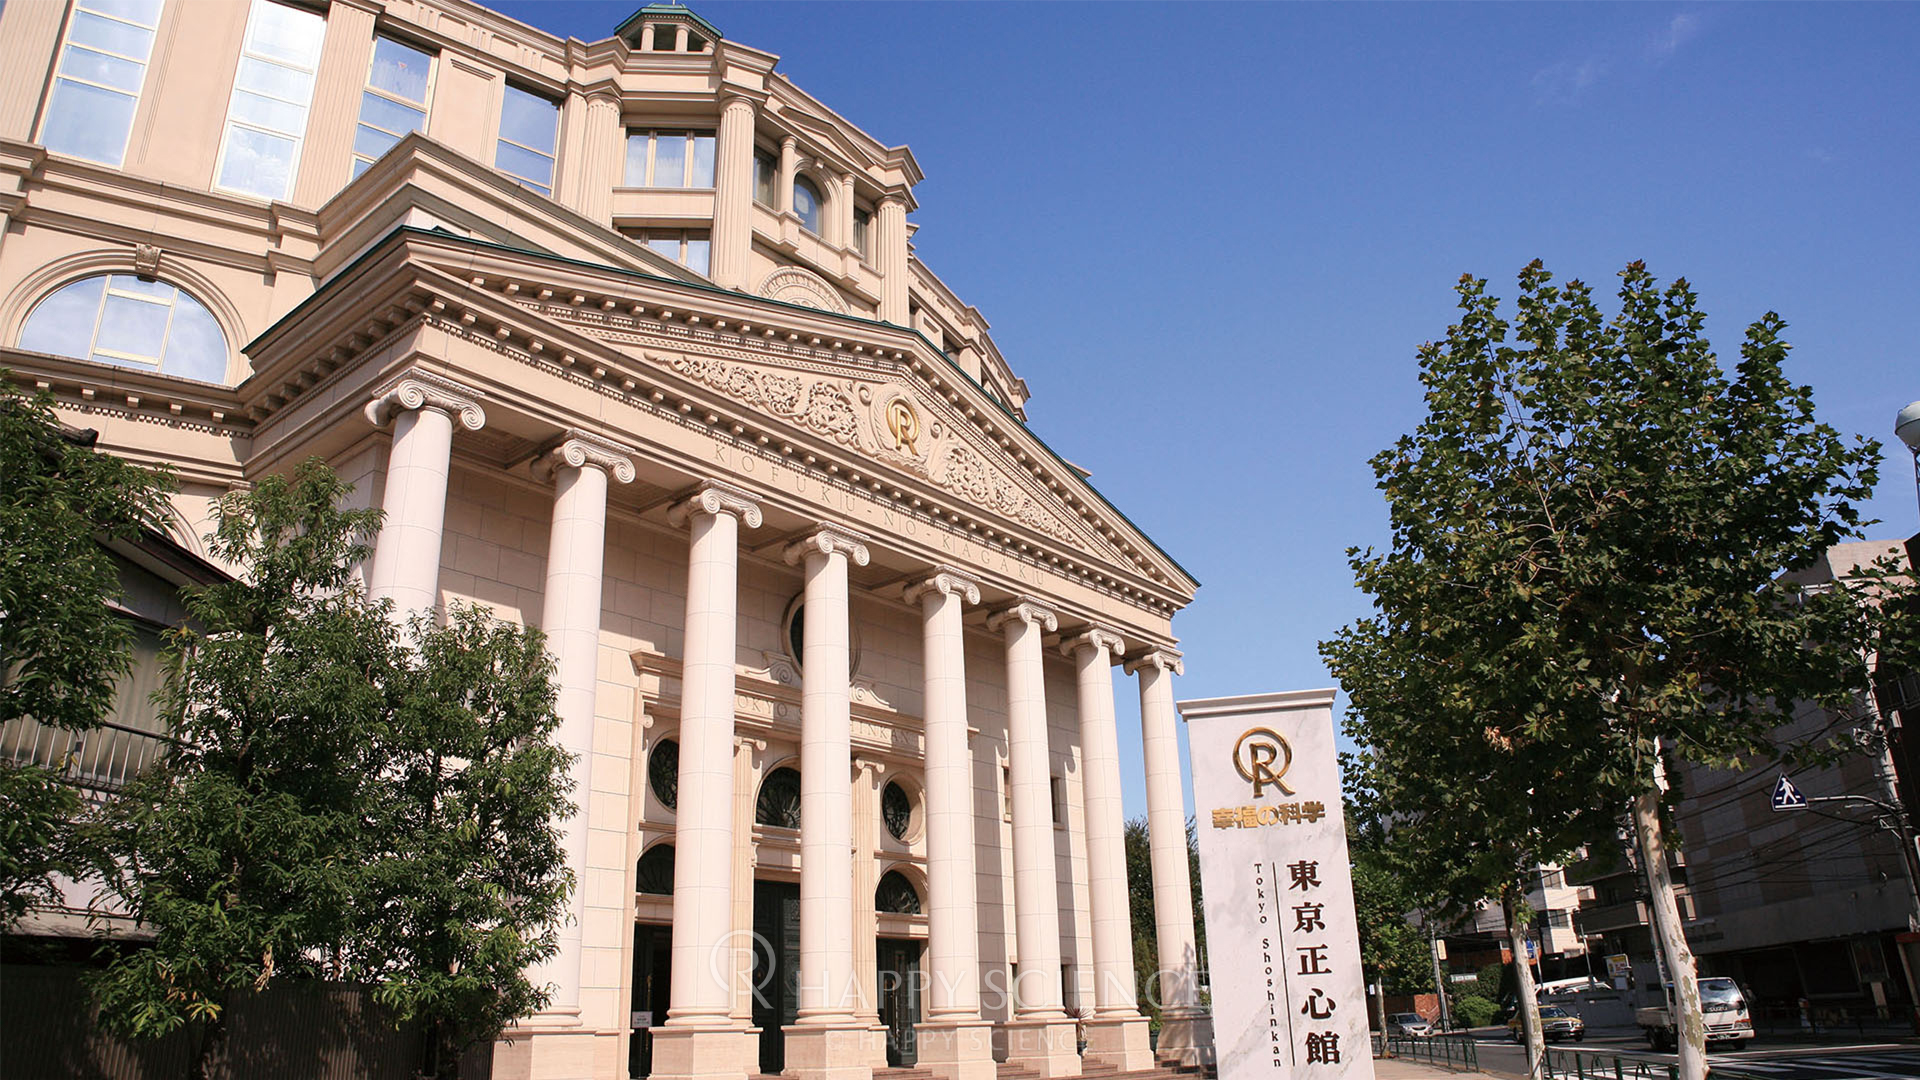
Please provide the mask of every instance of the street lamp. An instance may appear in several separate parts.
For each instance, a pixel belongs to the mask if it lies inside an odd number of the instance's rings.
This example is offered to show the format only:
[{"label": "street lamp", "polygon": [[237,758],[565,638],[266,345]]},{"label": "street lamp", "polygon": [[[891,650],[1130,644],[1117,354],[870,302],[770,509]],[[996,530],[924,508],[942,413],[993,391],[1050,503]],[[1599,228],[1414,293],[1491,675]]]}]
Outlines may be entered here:
[{"label": "street lamp", "polygon": [[1895,433],[1900,440],[1907,446],[1914,456],[1916,472],[1916,492],[1920,495],[1920,401],[1915,401],[1902,408],[1897,415]]}]

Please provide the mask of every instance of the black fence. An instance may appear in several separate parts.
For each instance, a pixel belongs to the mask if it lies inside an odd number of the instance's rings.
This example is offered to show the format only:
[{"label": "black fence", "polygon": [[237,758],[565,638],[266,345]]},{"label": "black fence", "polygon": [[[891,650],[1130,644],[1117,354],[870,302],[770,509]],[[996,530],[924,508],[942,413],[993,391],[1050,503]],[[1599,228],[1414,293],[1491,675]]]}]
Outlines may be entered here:
[{"label": "black fence", "polygon": [[[414,1080],[422,1060],[425,1033],[417,1026],[396,1026],[366,987],[316,982],[283,984],[236,1000],[228,1012],[227,1036],[213,1057],[208,1075],[219,1080]],[[199,1030],[186,1029],[156,1040],[126,1039],[103,1032],[77,967],[8,965],[0,968],[0,1077],[10,1080],[174,1080],[185,1075],[201,1038]],[[484,1044],[471,1050],[461,1061],[461,1080],[490,1080],[492,1047]]]}]

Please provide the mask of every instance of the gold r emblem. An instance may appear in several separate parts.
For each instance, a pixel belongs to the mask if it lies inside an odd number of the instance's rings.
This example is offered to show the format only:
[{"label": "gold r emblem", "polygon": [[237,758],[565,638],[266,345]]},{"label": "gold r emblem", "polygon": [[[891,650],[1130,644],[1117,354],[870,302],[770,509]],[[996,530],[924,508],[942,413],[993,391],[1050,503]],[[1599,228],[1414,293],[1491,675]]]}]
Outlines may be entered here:
[{"label": "gold r emblem", "polygon": [[905,398],[895,398],[886,407],[887,423],[894,440],[895,448],[910,454],[918,454],[916,443],[919,425],[916,410]]},{"label": "gold r emblem", "polygon": [[[1291,796],[1296,793],[1284,784],[1281,779],[1291,767],[1292,753],[1287,741],[1269,728],[1255,728],[1245,731],[1236,743],[1233,752],[1234,765],[1239,774],[1253,785],[1255,799],[1260,797],[1264,786],[1270,784],[1279,788],[1282,794]],[[1272,767],[1276,761],[1280,762],[1277,772]]]}]

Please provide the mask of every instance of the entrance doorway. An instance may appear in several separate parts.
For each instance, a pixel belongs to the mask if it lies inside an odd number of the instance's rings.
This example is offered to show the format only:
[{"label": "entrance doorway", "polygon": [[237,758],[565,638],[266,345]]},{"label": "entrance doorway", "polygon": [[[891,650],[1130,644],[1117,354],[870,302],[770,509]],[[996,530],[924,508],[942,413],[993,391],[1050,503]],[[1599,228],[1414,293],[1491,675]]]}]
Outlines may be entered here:
[{"label": "entrance doorway", "polygon": [[876,956],[879,1019],[887,1032],[886,1056],[889,1067],[908,1067],[917,1063],[917,1050],[914,1025],[920,1018],[920,996],[919,959],[923,944],[917,940],[880,937],[877,941]]},{"label": "entrance doorway", "polygon": [[753,928],[753,996],[752,1021],[760,1030],[760,1072],[775,1075],[784,1070],[783,1027],[797,1020],[800,912],[798,884],[758,880],[754,881]]},{"label": "entrance doorway", "polygon": [[664,1023],[670,999],[671,951],[671,927],[641,924],[634,927],[633,972],[631,1006],[633,1027],[629,1055],[629,1076],[637,1079],[651,1075],[652,1028]]}]

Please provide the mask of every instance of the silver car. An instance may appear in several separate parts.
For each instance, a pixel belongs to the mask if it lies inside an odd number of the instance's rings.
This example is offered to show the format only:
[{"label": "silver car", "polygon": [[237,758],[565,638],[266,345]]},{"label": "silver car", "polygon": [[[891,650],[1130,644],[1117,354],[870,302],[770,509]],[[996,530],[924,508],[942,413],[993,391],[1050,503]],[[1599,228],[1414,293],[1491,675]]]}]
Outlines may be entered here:
[{"label": "silver car", "polygon": [[1429,1037],[1434,1033],[1431,1023],[1416,1013],[1407,1013],[1391,1014],[1387,1017],[1385,1030],[1387,1035],[1394,1035],[1418,1037]]}]

